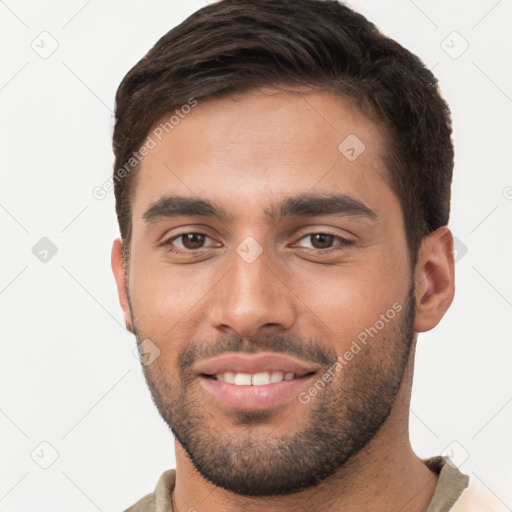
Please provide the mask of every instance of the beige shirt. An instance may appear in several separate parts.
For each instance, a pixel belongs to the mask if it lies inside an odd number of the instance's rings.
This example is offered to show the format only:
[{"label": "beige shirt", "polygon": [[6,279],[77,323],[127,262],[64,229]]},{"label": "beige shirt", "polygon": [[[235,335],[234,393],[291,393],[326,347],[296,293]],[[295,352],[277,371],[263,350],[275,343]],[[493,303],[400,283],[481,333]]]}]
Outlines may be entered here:
[{"label": "beige shirt", "polygon": [[[438,482],[432,499],[426,512],[443,512],[454,511],[453,507],[465,489],[468,487],[469,477],[461,473],[452,463],[449,458],[438,456],[422,460],[432,472],[439,474]],[[172,469],[164,472],[159,479],[154,492],[147,495],[123,512],[173,512],[171,494],[174,488],[175,482],[176,470]]]}]

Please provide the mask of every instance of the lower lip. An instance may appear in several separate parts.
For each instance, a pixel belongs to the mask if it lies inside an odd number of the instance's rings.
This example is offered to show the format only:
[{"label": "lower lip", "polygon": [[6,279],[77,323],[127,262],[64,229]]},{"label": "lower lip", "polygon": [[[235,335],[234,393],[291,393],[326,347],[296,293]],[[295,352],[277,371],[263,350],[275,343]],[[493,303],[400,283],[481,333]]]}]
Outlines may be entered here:
[{"label": "lower lip", "polygon": [[313,375],[307,375],[303,377],[259,386],[230,384],[225,382],[202,376],[199,378],[201,385],[223,405],[228,408],[244,410],[248,411],[255,410],[263,410],[276,406],[293,398],[298,399],[298,395],[305,384]]}]

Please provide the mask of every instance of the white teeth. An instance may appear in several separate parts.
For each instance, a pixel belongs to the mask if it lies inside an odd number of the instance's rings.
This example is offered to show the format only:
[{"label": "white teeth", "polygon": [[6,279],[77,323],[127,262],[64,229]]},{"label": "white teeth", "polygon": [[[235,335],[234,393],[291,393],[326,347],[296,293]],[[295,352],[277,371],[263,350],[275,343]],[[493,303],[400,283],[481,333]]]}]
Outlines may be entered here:
[{"label": "white teeth", "polygon": [[270,374],[267,372],[262,372],[260,373],[254,374],[252,377],[252,384],[253,386],[266,385],[270,383],[271,382],[270,378]]},{"label": "white teeth", "polygon": [[284,376],[283,372],[277,371],[275,371],[271,373],[270,378],[270,382],[273,383],[279,382],[282,381]]},{"label": "white teeth", "polygon": [[250,374],[242,373],[238,373],[235,375],[235,379],[234,384],[237,385],[251,385],[251,376]]},{"label": "white teeth", "polygon": [[228,383],[233,384],[235,383],[235,373],[231,372],[227,372],[223,374],[220,375],[223,376],[223,380]]},{"label": "white teeth", "polygon": [[214,375],[218,381],[222,381],[230,384],[241,385],[249,385],[258,386],[271,384],[280,382],[284,380],[290,380],[295,378],[295,374],[291,372],[285,373],[278,371],[274,371],[270,372],[261,372],[254,374],[241,373],[227,372]]}]

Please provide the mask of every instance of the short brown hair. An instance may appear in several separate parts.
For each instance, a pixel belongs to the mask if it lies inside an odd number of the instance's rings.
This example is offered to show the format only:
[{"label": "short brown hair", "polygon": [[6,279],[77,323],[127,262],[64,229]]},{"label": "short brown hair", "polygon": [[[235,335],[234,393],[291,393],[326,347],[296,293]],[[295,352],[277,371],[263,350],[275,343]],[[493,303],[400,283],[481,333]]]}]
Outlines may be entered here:
[{"label": "short brown hair", "polygon": [[437,80],[416,56],[382,33],[368,19],[335,0],[222,0],[199,10],[159,39],[150,50],[124,77],[116,93],[116,119],[113,137],[116,210],[127,264],[132,230],[131,207],[139,164],[120,178],[115,169],[120,170],[144,142],[155,123],[193,99],[197,101],[216,98],[269,85],[317,87],[355,100],[363,114],[384,123],[388,145],[384,159],[393,188],[401,203],[411,263],[415,265],[419,246],[424,236],[448,223],[450,207],[450,189],[453,167],[453,150],[450,112],[438,89]]}]

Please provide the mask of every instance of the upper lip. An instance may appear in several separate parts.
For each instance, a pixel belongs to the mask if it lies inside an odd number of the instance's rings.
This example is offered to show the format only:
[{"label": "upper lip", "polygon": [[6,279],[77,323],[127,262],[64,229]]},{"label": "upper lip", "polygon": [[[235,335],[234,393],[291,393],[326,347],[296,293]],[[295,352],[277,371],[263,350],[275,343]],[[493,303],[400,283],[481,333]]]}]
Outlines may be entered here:
[{"label": "upper lip", "polygon": [[197,374],[210,375],[222,374],[226,372],[254,374],[264,372],[280,371],[284,373],[293,373],[298,377],[315,372],[319,369],[319,364],[309,363],[299,359],[281,354],[268,353],[252,354],[230,353],[203,361],[195,364],[194,369]]}]

